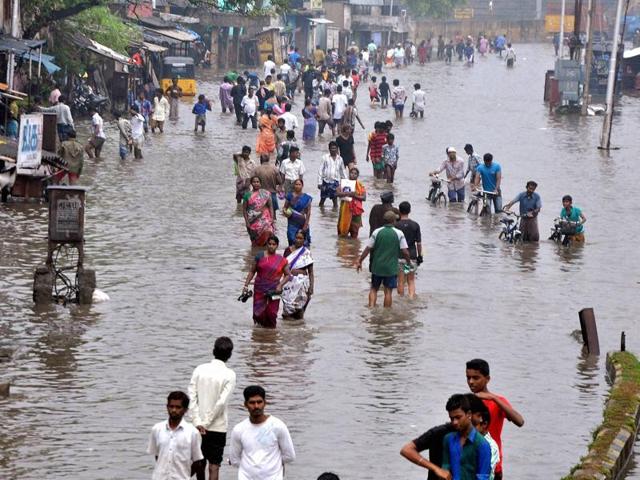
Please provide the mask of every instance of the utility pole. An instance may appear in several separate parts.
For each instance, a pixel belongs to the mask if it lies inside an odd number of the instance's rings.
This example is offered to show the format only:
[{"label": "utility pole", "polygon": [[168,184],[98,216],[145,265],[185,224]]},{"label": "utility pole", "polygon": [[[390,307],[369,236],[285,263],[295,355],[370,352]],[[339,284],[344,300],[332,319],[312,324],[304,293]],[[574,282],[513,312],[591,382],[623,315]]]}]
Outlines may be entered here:
[{"label": "utility pole", "polygon": [[566,0],[562,0],[561,5],[560,27],[559,38],[559,53],[558,58],[562,60],[564,48],[564,28],[565,18],[566,4]]},{"label": "utility pole", "polygon": [[587,115],[590,92],[590,82],[592,58],[593,46],[592,30],[593,28],[593,17],[595,9],[595,0],[588,0],[588,9],[586,33],[587,37],[586,42],[586,46],[584,68],[584,80],[582,100],[581,111],[581,115]]},{"label": "utility pole", "polygon": [[609,150],[610,146],[611,130],[614,106],[614,90],[616,79],[617,63],[618,51],[620,40],[620,26],[622,19],[622,8],[623,0],[618,0],[617,5],[612,52],[611,53],[606,94],[606,111],[603,125],[600,145],[599,149]]},{"label": "utility pole", "polygon": [[[19,0],[13,0],[12,3],[11,30],[11,36],[14,38],[18,38],[19,34]],[[12,52],[8,56],[7,71],[7,75],[6,82],[8,85],[10,90],[14,90],[14,74],[15,56]]]},{"label": "utility pole", "polygon": [[[390,24],[391,24],[388,37],[388,45],[391,45],[391,39],[393,28],[393,21],[391,21]],[[394,0],[391,0],[390,4],[390,8],[389,17],[393,18],[393,12]]]}]

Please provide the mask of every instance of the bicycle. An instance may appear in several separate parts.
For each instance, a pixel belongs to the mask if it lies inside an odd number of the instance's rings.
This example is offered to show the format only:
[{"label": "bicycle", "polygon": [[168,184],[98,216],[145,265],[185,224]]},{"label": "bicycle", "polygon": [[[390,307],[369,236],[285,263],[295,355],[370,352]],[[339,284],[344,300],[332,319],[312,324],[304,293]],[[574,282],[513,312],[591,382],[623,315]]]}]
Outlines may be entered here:
[{"label": "bicycle", "polygon": [[[482,216],[486,214],[490,215],[491,211],[490,209],[489,200],[495,196],[495,192],[490,192],[485,190],[479,189],[474,192],[470,201],[467,209],[467,213],[471,213],[472,209],[475,209],[475,211],[478,216]],[[481,208],[477,209],[479,204],[481,204]]]},{"label": "bicycle", "polygon": [[[522,243],[522,233],[519,227],[520,217],[521,216],[509,211],[502,211],[507,216],[499,221],[503,224],[503,226],[498,238],[512,244]],[[510,216],[515,216],[515,219],[507,218]]]},{"label": "bicycle", "polygon": [[430,201],[434,205],[442,200],[446,206],[447,200],[447,196],[442,190],[442,182],[448,183],[448,180],[442,179],[437,174],[431,176],[431,187],[427,196],[426,199]]},{"label": "bicycle", "polygon": [[573,236],[577,234],[578,227],[580,226],[580,222],[570,221],[559,217],[554,219],[554,225],[551,229],[551,235],[549,239],[566,247],[566,246],[570,245]]}]

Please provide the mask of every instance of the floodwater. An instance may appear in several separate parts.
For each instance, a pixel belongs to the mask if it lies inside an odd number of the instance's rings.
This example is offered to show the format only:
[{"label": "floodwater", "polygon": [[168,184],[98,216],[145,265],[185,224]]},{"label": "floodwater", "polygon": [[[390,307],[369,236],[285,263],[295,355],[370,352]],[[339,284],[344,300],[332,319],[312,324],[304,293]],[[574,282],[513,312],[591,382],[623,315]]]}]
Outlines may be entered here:
[{"label": "floodwater", "polygon": [[[89,307],[34,307],[31,297],[33,271],[46,257],[47,205],[13,204],[0,205],[0,347],[16,348],[13,360],[0,372],[14,380],[11,398],[0,401],[0,415],[4,421],[0,443],[0,478],[97,479],[150,478],[154,458],[145,453],[150,426],[165,418],[165,397],[170,390],[186,389],[193,367],[210,359],[213,339],[228,334],[237,345],[229,364],[238,374],[238,386],[230,405],[231,426],[243,419],[241,388],[258,382],[267,388],[270,412],[288,423],[299,457],[287,470],[288,479],[309,479],[328,469],[347,479],[424,479],[424,472],[398,456],[402,444],[446,419],[445,403],[450,394],[467,391],[463,362],[476,356],[488,359],[492,367],[491,389],[506,396],[527,420],[522,430],[508,424],[504,431],[506,476],[521,479],[560,478],[584,453],[594,427],[599,423],[606,391],[604,355],[596,361],[583,356],[575,336],[580,308],[595,307],[602,352],[618,348],[621,330],[627,331],[627,348],[640,352],[637,315],[640,260],[632,249],[639,232],[632,184],[640,175],[636,152],[640,100],[624,96],[614,122],[613,143],[623,148],[607,156],[596,150],[602,119],[551,116],[542,100],[544,73],[554,62],[551,45],[518,45],[518,64],[510,72],[496,57],[479,58],[475,66],[433,64],[385,72],[389,79],[398,77],[406,87],[419,80],[429,96],[425,120],[403,119],[394,129],[401,156],[393,192],[413,205],[412,217],[421,224],[426,254],[417,281],[419,300],[396,300],[392,311],[366,309],[367,276],[353,267],[368,230],[356,241],[336,239],[337,211],[313,209],[312,228],[317,290],[303,322],[283,324],[274,332],[252,326],[251,306],[237,301],[252,253],[235,199],[231,154],[245,144],[255,146],[255,131],[242,131],[215,106],[204,136],[192,134],[191,99],[183,101],[179,123],[169,124],[164,135],[151,135],[142,161],[117,159],[117,131],[110,125],[103,160],[87,162],[82,180],[90,189],[87,198],[85,264],[97,271],[99,285],[112,300]],[[481,153],[491,151],[503,168],[505,201],[523,189],[527,180],[536,179],[544,204],[539,220],[543,238],[561,209],[561,196],[570,192],[587,217],[585,248],[568,250],[544,240],[538,245],[513,247],[498,241],[498,219],[476,218],[458,206],[433,206],[426,204],[427,172],[440,164],[449,144],[461,151],[468,141]],[[357,157],[368,191],[367,212],[387,186],[373,177],[365,161],[365,132],[357,127]],[[318,201],[314,175],[329,137],[303,148],[308,192]],[[366,128],[393,115],[391,110],[370,109],[364,88],[358,103]],[[202,93],[217,96],[217,82],[200,81]],[[222,480],[235,478],[235,469],[223,465]],[[279,218],[281,237],[285,238],[284,220]]]}]

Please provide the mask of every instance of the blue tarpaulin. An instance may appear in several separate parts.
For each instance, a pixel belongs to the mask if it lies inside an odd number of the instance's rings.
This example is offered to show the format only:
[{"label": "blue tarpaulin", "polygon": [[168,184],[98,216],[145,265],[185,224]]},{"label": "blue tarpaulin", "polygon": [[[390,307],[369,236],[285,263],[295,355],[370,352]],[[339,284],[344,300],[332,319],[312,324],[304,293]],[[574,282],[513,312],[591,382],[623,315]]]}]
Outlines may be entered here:
[{"label": "blue tarpaulin", "polygon": [[[53,63],[54,57],[46,54],[42,54],[41,58],[42,64],[51,75],[60,69],[60,67]],[[32,59],[30,60],[34,62],[38,62],[40,58],[39,54],[31,53],[25,53],[20,57],[27,60]]]}]

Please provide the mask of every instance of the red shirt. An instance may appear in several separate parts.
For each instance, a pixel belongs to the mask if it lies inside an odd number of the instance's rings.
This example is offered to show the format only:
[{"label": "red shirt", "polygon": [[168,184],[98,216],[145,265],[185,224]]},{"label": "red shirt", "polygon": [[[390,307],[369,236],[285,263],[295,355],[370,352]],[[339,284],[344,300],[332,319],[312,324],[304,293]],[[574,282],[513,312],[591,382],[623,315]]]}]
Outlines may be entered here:
[{"label": "red shirt", "polygon": [[[494,400],[483,400],[484,404],[486,405],[490,413],[490,419],[489,432],[491,436],[495,441],[499,447],[500,459],[495,469],[496,473],[502,472],[503,451],[502,449],[501,434],[506,416],[504,411]],[[508,405],[511,406],[507,399],[499,395],[495,395]]]},{"label": "red shirt", "polygon": [[378,159],[382,157],[382,150],[387,141],[387,136],[385,132],[380,133],[376,132],[371,132],[369,139],[370,147],[369,154],[371,158]]}]

